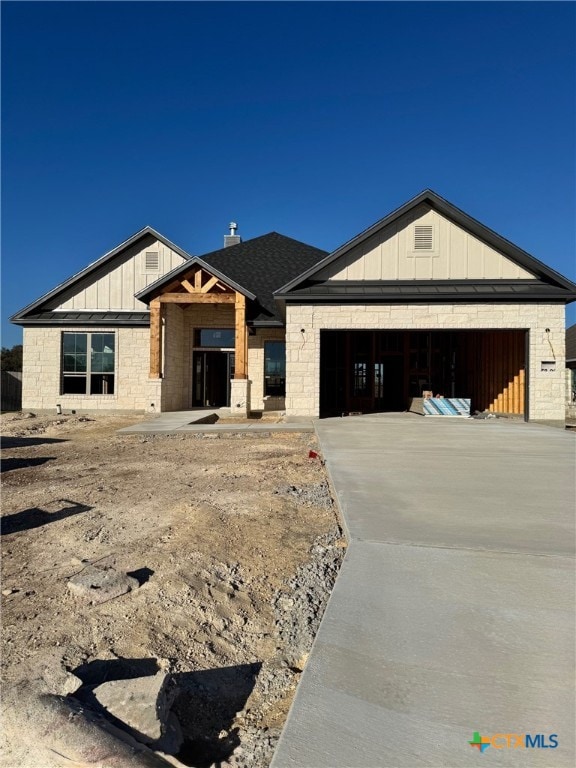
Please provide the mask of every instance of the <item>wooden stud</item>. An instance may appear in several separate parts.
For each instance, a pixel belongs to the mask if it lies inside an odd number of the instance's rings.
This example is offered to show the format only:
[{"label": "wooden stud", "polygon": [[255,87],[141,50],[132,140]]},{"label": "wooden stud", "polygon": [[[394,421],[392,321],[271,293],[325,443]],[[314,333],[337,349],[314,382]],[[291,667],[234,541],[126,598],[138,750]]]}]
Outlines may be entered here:
[{"label": "wooden stud", "polygon": [[517,342],[517,358],[516,365],[518,377],[517,388],[517,392],[518,408],[517,413],[522,414],[524,411],[524,401],[522,393],[521,377],[521,373],[524,357],[524,334],[519,331]]},{"label": "wooden stud", "polygon": [[[247,379],[247,333],[245,313],[246,303],[246,299],[244,295],[237,292],[231,299],[235,300],[235,368],[234,379]],[[225,297],[215,295],[221,300]]]},{"label": "wooden stud", "polygon": [[161,366],[162,354],[162,308],[159,299],[154,299],[150,304],[150,363],[149,378],[154,379],[161,378],[162,374]]},{"label": "wooden stud", "polygon": [[195,272],[194,279],[194,284],[196,291],[200,291],[202,287],[202,271],[203,270],[199,269]]},{"label": "wooden stud", "polygon": [[510,413],[510,389],[512,385],[512,357],[510,353],[510,334],[505,332],[502,345],[503,347],[502,353],[504,357],[504,388],[502,392],[502,406],[504,409],[504,413]]}]

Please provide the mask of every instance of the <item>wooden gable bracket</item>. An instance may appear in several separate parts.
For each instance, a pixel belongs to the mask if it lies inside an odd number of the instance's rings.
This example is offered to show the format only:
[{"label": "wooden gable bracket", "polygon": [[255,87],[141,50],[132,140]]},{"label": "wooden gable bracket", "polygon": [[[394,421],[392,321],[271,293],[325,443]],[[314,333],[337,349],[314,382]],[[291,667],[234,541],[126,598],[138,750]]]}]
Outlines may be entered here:
[{"label": "wooden gable bracket", "polygon": [[218,278],[213,276],[207,281],[201,289],[201,293],[206,293],[219,282]]},{"label": "wooden gable bracket", "polygon": [[188,293],[194,293],[195,289],[193,285],[186,279],[182,279],[181,281],[181,285],[185,288]]}]

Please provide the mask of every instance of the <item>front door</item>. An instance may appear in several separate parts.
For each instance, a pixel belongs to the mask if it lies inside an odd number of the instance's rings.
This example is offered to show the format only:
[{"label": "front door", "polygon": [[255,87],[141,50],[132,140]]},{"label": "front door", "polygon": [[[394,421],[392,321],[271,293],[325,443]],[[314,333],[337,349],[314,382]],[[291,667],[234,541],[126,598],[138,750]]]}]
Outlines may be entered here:
[{"label": "front door", "polygon": [[226,407],[230,405],[230,381],[234,374],[234,353],[221,351],[194,351],[193,407]]}]

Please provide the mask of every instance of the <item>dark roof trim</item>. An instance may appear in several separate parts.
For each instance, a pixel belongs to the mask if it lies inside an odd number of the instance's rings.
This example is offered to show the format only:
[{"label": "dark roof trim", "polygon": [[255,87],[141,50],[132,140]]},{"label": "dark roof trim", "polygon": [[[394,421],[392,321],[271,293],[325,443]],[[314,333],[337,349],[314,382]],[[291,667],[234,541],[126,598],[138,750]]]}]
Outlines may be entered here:
[{"label": "dark roof trim", "polygon": [[256,328],[284,328],[286,324],[279,320],[255,320],[253,321],[247,321],[247,325]]},{"label": "dark roof trim", "polygon": [[576,290],[576,285],[503,237],[467,214],[431,190],[426,189],[403,205],[344,244],[308,270],[276,291],[275,295],[283,296],[330,264],[357,245],[392,223],[422,203],[427,203],[434,209],[499,251],[525,269],[568,290]]},{"label": "dark roof trim", "polygon": [[58,326],[97,326],[126,327],[149,326],[150,320],[150,312],[101,312],[48,311],[30,315],[16,322],[23,326],[31,325]]},{"label": "dark roof trim", "polygon": [[335,305],[348,303],[363,304],[384,304],[401,303],[406,304],[459,303],[480,303],[489,304],[504,303],[513,304],[539,302],[567,304],[567,299],[564,295],[542,293],[519,297],[519,295],[510,293],[483,295],[477,294],[438,294],[427,294],[423,293],[411,295],[394,293],[396,294],[347,294],[342,295],[326,294],[296,294],[287,300],[286,304],[307,304],[326,303]]},{"label": "dark roof trim", "polygon": [[224,282],[230,287],[252,300],[256,299],[255,295],[198,257],[189,257],[189,261],[185,262],[164,275],[141,291],[135,294],[135,298],[148,304],[153,297],[155,293],[160,293],[161,288],[185,272],[192,266],[197,264],[206,271]]},{"label": "dark roof trim", "polygon": [[359,302],[422,302],[461,301],[491,303],[498,301],[517,302],[545,301],[566,303],[576,298],[576,291],[568,292],[560,287],[538,280],[492,281],[485,280],[471,281],[462,280],[448,281],[444,280],[430,281],[420,280],[404,281],[333,281],[309,284],[280,297],[289,303],[302,302]]},{"label": "dark roof trim", "polygon": [[75,274],[15,314],[10,319],[11,322],[17,323],[33,310],[37,308],[47,301],[98,269],[110,261],[121,252],[129,247],[146,235],[151,235],[186,260],[193,258],[182,249],[150,226],[146,226],[126,240],[79,272]]}]

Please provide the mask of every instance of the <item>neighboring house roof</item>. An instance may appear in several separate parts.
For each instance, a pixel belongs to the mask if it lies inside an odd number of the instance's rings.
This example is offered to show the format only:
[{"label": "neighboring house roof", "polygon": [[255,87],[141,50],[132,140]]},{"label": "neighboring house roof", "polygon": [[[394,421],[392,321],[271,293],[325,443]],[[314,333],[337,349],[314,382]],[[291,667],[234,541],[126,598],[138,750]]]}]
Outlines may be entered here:
[{"label": "neighboring house roof", "polygon": [[[560,300],[570,301],[576,299],[576,285],[532,256],[453,205],[433,191],[427,189],[332,252],[328,256],[276,291],[275,296],[280,299],[298,298],[302,289],[315,288],[310,294],[316,296],[319,282],[314,280],[314,276],[323,269],[375,234],[392,224],[419,205],[426,204],[462,228],[486,243],[526,270],[535,275],[535,280],[547,285],[555,286],[561,290],[553,294]],[[390,287],[392,294],[399,281],[381,281],[382,286]],[[445,281],[425,281],[430,288]],[[360,280],[354,284],[360,288]],[[523,281],[508,281],[519,284]],[[326,285],[323,279],[319,285]],[[363,295],[359,289],[357,296]],[[467,280],[468,285],[474,282]],[[410,282],[415,287],[415,281]]]},{"label": "neighboring house roof", "polygon": [[235,289],[254,299],[255,303],[247,308],[247,318],[250,323],[256,325],[282,324],[282,321],[273,294],[276,289],[325,257],[327,252],[275,232],[271,233],[202,255],[185,264],[181,265],[136,295],[138,299],[145,302],[149,301],[155,291],[167,284],[181,273],[186,271],[193,262],[206,264],[208,269]]},{"label": "neighboring house roof", "polygon": [[566,363],[576,363],[576,323],[566,329]]},{"label": "neighboring house roof", "polygon": [[187,260],[192,258],[189,254],[169,240],[150,226],[146,226],[110,251],[39,298],[15,314],[9,319],[13,322],[27,321],[34,317],[34,310],[40,310],[45,303],[63,293],[77,283],[85,279],[105,267],[110,265],[114,258],[141,239],[147,236],[151,236],[161,242],[167,247]]}]

